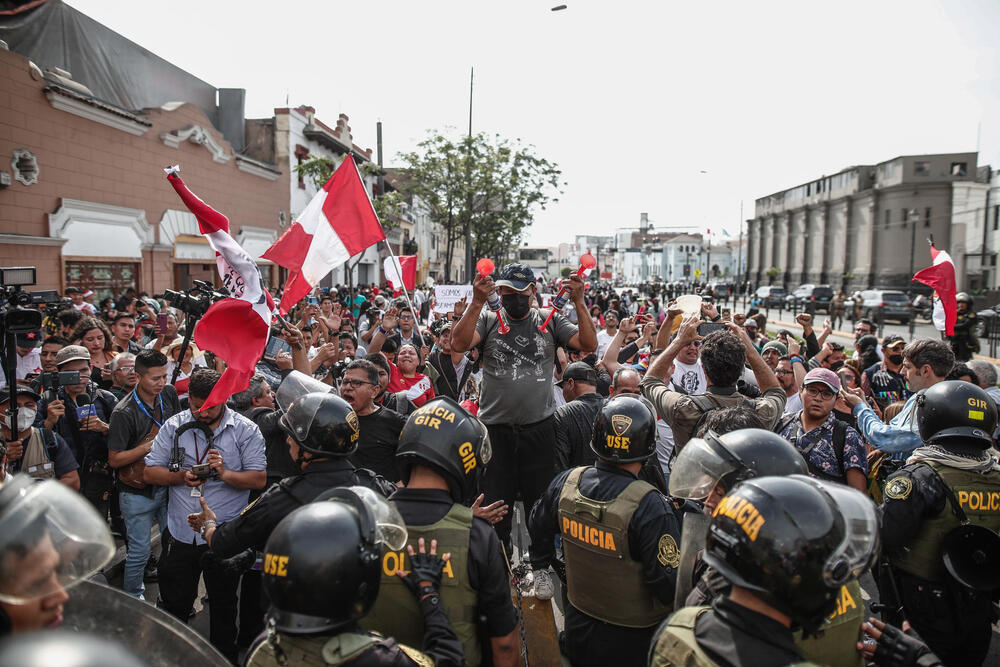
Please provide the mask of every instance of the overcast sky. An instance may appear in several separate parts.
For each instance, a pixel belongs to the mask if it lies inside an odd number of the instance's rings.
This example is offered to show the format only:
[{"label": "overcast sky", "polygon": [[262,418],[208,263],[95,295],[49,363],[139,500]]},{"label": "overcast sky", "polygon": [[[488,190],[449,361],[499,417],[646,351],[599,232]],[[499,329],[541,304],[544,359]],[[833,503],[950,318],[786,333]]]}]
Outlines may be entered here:
[{"label": "overcast sky", "polygon": [[685,225],[739,233],[741,200],[745,219],[753,216],[754,199],[857,164],[876,163],[899,155],[975,150],[980,123],[980,164],[1000,165],[1000,60],[997,55],[1000,3],[989,0],[958,2],[897,1],[781,2],[567,2],[566,11],[550,12],[557,0],[324,2],[188,1],[137,3],[133,0],[68,0],[69,4],[215,86],[247,89],[247,117],[269,117],[276,106],[308,104],[330,125],[342,111],[349,115],[356,144],[375,148],[375,121],[382,120],[387,164],[401,151],[412,150],[431,128],[464,132],[468,124],[469,69],[475,67],[473,130],[520,138],[562,168],[567,187],[559,202],[538,213],[526,240],[533,245],[554,245],[579,233],[611,234],[615,227],[635,226],[644,210],[657,227]]}]

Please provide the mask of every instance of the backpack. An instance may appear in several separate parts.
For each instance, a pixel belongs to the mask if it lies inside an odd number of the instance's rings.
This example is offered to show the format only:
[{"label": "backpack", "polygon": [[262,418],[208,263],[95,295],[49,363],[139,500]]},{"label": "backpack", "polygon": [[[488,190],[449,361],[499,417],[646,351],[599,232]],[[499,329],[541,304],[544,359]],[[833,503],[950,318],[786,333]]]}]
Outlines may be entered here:
[{"label": "backpack", "polygon": [[[689,395],[689,397],[701,413],[699,418],[693,427],[691,433],[691,437],[695,437],[710,413],[718,410],[736,406],[721,405],[714,399],[712,394],[699,394],[697,395]],[[754,402],[744,397],[741,406],[752,410],[755,406]]]},{"label": "backpack", "polygon": [[[846,484],[846,469],[844,463],[844,446],[846,442],[847,424],[838,419],[834,419],[833,426],[833,448],[841,474],[839,478],[834,478],[814,465],[810,460],[808,455],[819,442],[818,438],[809,444],[805,449],[800,451],[809,469],[810,473],[820,478]],[[787,415],[780,419],[773,431],[779,434],[794,421],[798,418],[798,413]]]}]

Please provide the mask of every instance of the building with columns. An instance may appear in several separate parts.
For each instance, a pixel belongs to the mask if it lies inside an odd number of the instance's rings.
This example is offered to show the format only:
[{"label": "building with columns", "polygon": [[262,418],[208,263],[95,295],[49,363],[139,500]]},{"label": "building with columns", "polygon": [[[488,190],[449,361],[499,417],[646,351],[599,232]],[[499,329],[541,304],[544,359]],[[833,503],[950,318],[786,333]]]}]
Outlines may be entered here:
[{"label": "building with columns", "polygon": [[[750,283],[783,285],[790,289],[804,283],[827,284],[850,291],[877,287],[907,289],[913,272],[930,264],[926,239],[932,234],[937,247],[952,251],[961,286],[964,266],[965,228],[956,230],[953,224],[958,216],[980,207],[984,215],[989,176],[988,168],[978,169],[976,152],[966,153],[903,156],[873,165],[858,165],[756,200],[755,217],[748,221],[748,274]],[[776,276],[768,277],[769,268]]]}]

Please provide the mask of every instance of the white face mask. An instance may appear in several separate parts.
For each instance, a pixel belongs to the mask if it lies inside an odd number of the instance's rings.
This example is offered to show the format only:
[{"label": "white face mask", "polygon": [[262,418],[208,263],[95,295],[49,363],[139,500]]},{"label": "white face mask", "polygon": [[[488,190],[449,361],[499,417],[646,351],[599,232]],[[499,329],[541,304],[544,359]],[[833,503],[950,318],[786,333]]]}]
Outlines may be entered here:
[{"label": "white face mask", "polygon": [[[18,408],[18,433],[29,428],[33,423],[37,414],[36,410],[28,408]],[[11,418],[9,413],[3,416],[3,422],[10,430],[11,426]]]}]

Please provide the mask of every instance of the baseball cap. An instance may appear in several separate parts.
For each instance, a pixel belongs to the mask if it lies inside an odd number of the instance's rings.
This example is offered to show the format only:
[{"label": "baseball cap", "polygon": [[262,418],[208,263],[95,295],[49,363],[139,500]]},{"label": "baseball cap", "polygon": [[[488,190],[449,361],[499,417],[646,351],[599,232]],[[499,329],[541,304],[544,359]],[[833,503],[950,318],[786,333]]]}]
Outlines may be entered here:
[{"label": "baseball cap", "polygon": [[562,379],[555,385],[561,387],[565,381],[569,379],[578,380],[595,385],[597,384],[597,372],[593,367],[586,363],[577,361],[570,363],[563,372]]},{"label": "baseball cap", "polygon": [[835,392],[839,392],[841,387],[840,380],[838,374],[829,369],[821,368],[816,368],[807,373],[803,381],[803,386],[807,386],[816,383],[822,383]]},{"label": "baseball cap", "polygon": [[887,348],[893,348],[903,346],[906,344],[905,339],[901,336],[897,334],[891,334],[882,339],[882,347]]},{"label": "baseball cap", "polygon": [[[32,397],[33,400],[38,401],[41,399],[41,395],[27,386],[18,384],[16,386],[16,395],[26,395]],[[10,386],[0,389],[0,403],[5,403],[9,401],[10,397]]]},{"label": "baseball cap", "polygon": [[499,279],[494,283],[498,286],[507,286],[519,291],[523,291],[535,283],[535,279],[533,271],[526,265],[518,263],[512,263],[503,267]]},{"label": "baseball cap", "polygon": [[770,341],[761,349],[761,355],[765,352],[770,349],[776,351],[780,356],[784,356],[788,354],[787,346],[783,343],[779,341]]},{"label": "baseball cap", "polygon": [[756,320],[752,318],[747,318],[744,324],[744,327],[747,327],[758,328],[758,324]]},{"label": "baseball cap", "polygon": [[23,348],[32,348],[37,346],[41,340],[41,332],[38,330],[16,334],[15,339],[16,337],[15,346]]},{"label": "baseball cap", "polygon": [[78,345],[70,345],[60,349],[56,356],[56,365],[60,366],[66,363],[77,360],[84,360],[90,362],[91,358],[90,352],[85,347]]}]

